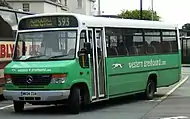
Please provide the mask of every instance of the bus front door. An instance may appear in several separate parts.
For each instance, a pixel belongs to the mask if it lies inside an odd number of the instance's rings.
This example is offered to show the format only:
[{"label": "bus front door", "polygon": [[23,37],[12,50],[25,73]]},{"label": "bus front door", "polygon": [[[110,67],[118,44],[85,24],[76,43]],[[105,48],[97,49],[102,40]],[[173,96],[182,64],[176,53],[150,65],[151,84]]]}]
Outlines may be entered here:
[{"label": "bus front door", "polygon": [[88,35],[89,41],[90,41],[92,45],[91,44],[92,49],[91,60],[91,64],[90,62],[92,73],[92,99],[95,100],[100,99],[105,97],[106,90],[105,85],[105,68],[104,61],[105,57],[103,50],[102,30],[97,28],[93,28],[88,30]]}]

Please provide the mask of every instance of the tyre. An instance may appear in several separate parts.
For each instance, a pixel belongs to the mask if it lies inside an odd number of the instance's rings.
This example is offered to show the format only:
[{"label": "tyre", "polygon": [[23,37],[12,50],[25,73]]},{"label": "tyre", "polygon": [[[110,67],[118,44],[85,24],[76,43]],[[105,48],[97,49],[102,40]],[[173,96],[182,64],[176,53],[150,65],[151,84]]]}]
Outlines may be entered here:
[{"label": "tyre", "polygon": [[148,80],[146,89],[144,95],[145,99],[150,100],[154,98],[154,97],[156,86],[155,82],[152,80]]},{"label": "tyre", "polygon": [[16,113],[23,112],[24,108],[24,102],[14,101],[13,100],[14,105],[14,109]]},{"label": "tyre", "polygon": [[69,113],[74,114],[79,114],[80,110],[81,100],[80,93],[80,89],[76,87],[73,87],[71,90],[71,92],[69,98],[69,106],[68,104],[69,108]]}]

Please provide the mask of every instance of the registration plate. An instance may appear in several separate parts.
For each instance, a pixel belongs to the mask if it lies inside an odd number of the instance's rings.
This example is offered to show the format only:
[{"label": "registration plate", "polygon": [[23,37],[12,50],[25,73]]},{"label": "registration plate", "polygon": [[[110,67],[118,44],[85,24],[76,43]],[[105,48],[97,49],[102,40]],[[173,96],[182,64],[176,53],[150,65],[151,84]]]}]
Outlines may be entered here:
[{"label": "registration plate", "polygon": [[26,97],[30,97],[37,96],[37,93],[35,92],[21,92],[21,96]]}]

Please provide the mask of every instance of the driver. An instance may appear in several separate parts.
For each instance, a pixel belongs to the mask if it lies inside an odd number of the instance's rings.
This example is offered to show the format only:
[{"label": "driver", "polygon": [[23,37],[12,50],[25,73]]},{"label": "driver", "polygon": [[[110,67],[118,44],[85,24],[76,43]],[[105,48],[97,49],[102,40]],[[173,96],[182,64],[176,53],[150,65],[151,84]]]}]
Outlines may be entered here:
[{"label": "driver", "polygon": [[52,55],[54,50],[57,50],[55,49],[59,46],[55,43],[57,43],[57,33],[47,32],[48,33],[44,33],[44,35],[41,45],[40,51],[38,51],[42,54],[50,56]]}]

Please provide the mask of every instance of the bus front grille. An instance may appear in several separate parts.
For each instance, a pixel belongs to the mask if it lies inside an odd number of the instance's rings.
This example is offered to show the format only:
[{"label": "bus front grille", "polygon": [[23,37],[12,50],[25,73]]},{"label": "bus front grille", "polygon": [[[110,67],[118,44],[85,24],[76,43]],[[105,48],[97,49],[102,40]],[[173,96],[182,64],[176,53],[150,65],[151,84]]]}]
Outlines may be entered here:
[{"label": "bus front grille", "polygon": [[26,85],[24,86],[29,85],[48,85],[51,81],[51,75],[36,75],[32,74],[34,75],[12,75],[11,78],[12,76],[12,81],[14,85],[20,86],[21,85]]}]

